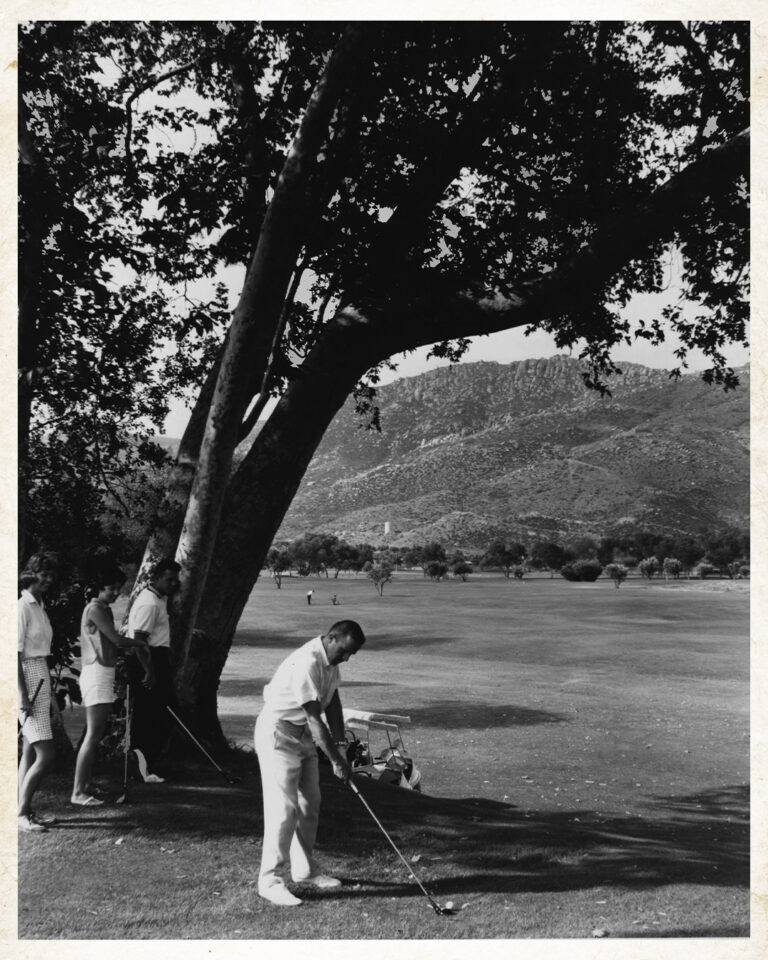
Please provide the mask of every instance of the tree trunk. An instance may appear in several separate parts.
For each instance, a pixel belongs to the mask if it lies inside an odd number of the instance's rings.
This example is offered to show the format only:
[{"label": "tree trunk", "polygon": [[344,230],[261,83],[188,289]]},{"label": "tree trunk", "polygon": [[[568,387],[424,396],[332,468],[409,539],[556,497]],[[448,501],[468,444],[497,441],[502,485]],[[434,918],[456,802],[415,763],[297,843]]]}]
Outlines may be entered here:
[{"label": "tree trunk", "polygon": [[240,426],[255,387],[263,382],[283,308],[286,293],[304,238],[302,211],[311,171],[328,131],[336,104],[351,78],[362,43],[362,29],[350,25],[331,56],[311,98],[276,185],[229,332],[212,401],[199,460],[176,554],[184,570],[176,610],[177,646],[190,646],[189,659],[194,661],[192,634],[207,578]]},{"label": "tree trunk", "polygon": [[270,545],[292,501],[308,465],[327,428],[360,377],[377,361],[379,344],[366,320],[348,310],[332,321],[302,367],[301,373],[286,391],[233,478],[226,499],[205,590],[189,650],[176,649],[176,690],[180,705],[200,735],[213,742],[223,738],[216,713],[216,689],[239,619],[261,570]]}]

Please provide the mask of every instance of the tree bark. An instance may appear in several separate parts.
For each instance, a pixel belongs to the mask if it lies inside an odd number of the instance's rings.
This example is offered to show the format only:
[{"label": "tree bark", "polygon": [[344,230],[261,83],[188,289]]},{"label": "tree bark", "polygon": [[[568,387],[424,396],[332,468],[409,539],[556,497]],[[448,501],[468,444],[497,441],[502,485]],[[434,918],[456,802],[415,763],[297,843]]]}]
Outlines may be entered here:
[{"label": "tree bark", "polygon": [[191,643],[178,664],[175,682],[180,706],[202,734],[213,741],[222,738],[216,712],[216,690],[239,618],[257,579],[270,546],[315,451],[328,426],[361,376],[377,361],[382,347],[376,332],[363,315],[349,309],[336,316],[308,356],[298,376],[285,393],[236,472],[228,491],[206,585]]}]

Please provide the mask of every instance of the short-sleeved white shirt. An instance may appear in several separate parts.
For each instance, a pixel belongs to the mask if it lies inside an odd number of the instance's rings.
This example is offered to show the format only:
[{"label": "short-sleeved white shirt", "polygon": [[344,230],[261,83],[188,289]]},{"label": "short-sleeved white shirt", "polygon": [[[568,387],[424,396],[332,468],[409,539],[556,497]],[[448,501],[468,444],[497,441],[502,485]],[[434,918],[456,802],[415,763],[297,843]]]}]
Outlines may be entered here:
[{"label": "short-sleeved white shirt", "polygon": [[30,591],[24,589],[18,601],[18,652],[22,654],[24,659],[47,656],[51,654],[51,644],[53,631],[50,621],[42,603],[37,601]]},{"label": "short-sleeved white shirt", "polygon": [[330,664],[320,635],[306,643],[288,656],[278,667],[271,681],[264,688],[264,711],[273,719],[281,719],[300,725],[308,720],[301,704],[318,700],[323,711],[328,705],[339,685],[340,673],[338,666]]},{"label": "short-sleeved white shirt", "polygon": [[129,613],[127,631],[131,638],[135,637],[135,632],[140,631],[148,634],[148,643],[150,647],[170,647],[170,625],[167,607],[167,598],[159,596],[146,586],[138,595],[132,605]]}]

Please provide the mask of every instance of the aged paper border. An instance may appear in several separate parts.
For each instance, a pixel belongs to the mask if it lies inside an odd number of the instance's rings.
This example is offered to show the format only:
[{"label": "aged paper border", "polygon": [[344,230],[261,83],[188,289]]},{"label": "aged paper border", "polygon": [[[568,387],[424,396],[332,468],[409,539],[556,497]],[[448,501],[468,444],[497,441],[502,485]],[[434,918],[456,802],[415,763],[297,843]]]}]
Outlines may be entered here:
[{"label": "aged paper border", "polygon": [[[2,664],[0,696],[0,953],[10,958],[79,958],[99,957],[107,950],[122,957],[247,957],[257,951],[261,957],[322,958],[354,955],[362,949],[371,960],[383,960],[395,950],[399,957],[438,958],[445,960],[472,955],[477,960],[508,957],[585,958],[684,958],[692,952],[724,960],[762,956],[768,952],[768,885],[766,819],[766,713],[768,709],[765,644],[767,623],[765,530],[768,519],[768,414],[765,319],[767,282],[762,267],[768,253],[766,152],[768,35],[768,7],[763,0],[733,0],[729,3],[650,0],[589,0],[577,3],[560,0],[476,0],[467,3],[456,0],[393,0],[386,4],[365,4],[339,0],[298,0],[210,3],[193,0],[114,0],[109,4],[56,0],[7,2],[0,14],[0,155],[3,173],[0,196],[3,229],[0,238],[0,351],[4,392],[9,401],[0,413],[0,543]],[[752,36],[753,187],[752,408],[752,480],[753,572],[751,644],[752,656],[752,931],[749,939],[572,940],[358,941],[19,941],[17,937],[17,834],[15,824],[16,732],[15,649],[16,615],[15,325],[16,277],[16,23],[26,19],[105,19],[115,19],[415,19],[750,19]]]}]

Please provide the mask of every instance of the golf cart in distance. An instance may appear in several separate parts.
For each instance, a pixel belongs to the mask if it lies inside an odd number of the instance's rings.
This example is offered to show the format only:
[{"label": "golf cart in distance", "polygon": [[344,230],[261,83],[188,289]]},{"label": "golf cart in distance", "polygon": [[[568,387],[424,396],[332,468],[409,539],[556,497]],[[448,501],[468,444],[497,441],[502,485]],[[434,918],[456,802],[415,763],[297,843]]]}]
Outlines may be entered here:
[{"label": "golf cart in distance", "polygon": [[400,724],[410,723],[410,717],[377,713],[344,708],[343,712],[347,747],[346,753],[354,774],[362,774],[382,782],[417,791],[421,790],[421,774],[404,745]]}]

